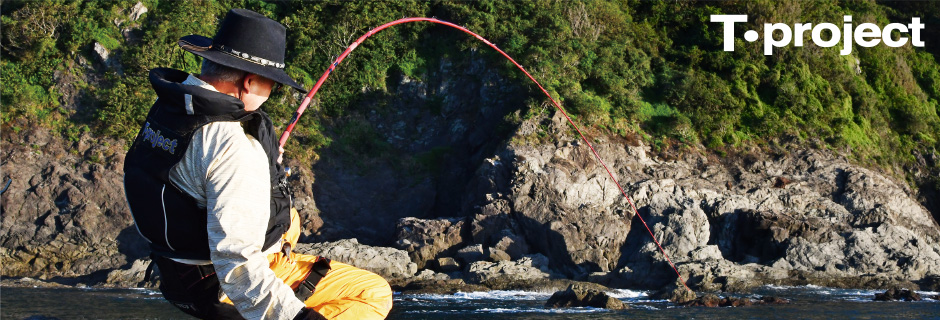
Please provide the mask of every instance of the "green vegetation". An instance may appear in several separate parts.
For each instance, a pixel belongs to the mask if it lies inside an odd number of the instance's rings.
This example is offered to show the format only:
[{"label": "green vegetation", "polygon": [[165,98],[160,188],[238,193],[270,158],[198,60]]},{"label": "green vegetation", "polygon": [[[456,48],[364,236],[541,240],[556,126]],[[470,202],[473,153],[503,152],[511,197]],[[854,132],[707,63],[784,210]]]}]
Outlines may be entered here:
[{"label": "green vegetation", "polygon": [[[934,152],[940,147],[940,56],[934,31],[924,36],[929,48],[856,47],[850,56],[839,56],[838,49],[813,46],[778,48],[773,56],[763,56],[760,42],[749,43],[741,40],[744,29],[760,30],[760,23],[841,22],[843,14],[852,14],[855,22],[908,23],[913,15],[920,16],[930,29],[940,24],[940,4],[935,2],[811,1],[738,1],[716,2],[607,0],[567,1],[437,1],[357,2],[331,1],[292,2],[244,0],[142,1],[149,11],[134,22],[127,17],[136,1],[3,1],[2,6],[2,122],[5,129],[18,130],[24,118],[72,136],[85,129],[130,140],[154,98],[147,82],[147,70],[164,66],[197,73],[199,60],[177,48],[176,39],[187,34],[213,35],[218,20],[229,8],[240,7],[258,11],[289,26],[288,73],[310,87],[325,67],[354,39],[377,25],[406,16],[432,16],[459,24],[490,39],[527,68],[580,122],[599,130],[644,136],[657,148],[668,145],[703,146],[720,154],[744,147],[772,148],[783,144],[804,143],[845,152],[860,162],[893,171],[917,163],[916,155]],[[508,63],[475,39],[445,27],[416,23],[393,27],[371,37],[334,73],[301,123],[288,147],[290,152],[315,158],[316,150],[333,142],[322,132],[332,123],[352,123],[337,136],[350,148],[378,152],[387,147],[366,122],[342,118],[353,110],[368,108],[382,113],[385,106],[362,88],[393,91],[387,78],[400,74],[421,80],[445,58],[466,60],[472,48],[485,55],[488,65],[529,88],[531,99],[542,99],[536,88]],[[747,14],[751,21],[739,27],[734,53],[721,51],[721,24],[708,22],[711,14]],[[279,124],[286,122],[301,96],[281,91],[265,106]],[[93,51],[95,42],[108,49],[119,68],[100,61]],[[427,107],[439,111],[441,100],[434,100]],[[439,151],[418,160],[434,159]]]}]

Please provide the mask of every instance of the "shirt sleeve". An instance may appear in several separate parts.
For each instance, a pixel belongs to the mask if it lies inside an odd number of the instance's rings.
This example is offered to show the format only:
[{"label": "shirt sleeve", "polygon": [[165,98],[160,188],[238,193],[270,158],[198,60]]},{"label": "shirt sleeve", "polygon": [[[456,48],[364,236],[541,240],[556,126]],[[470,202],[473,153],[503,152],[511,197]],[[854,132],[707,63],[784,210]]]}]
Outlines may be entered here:
[{"label": "shirt sleeve", "polygon": [[215,122],[201,128],[202,160],[206,163],[205,188],[208,214],[207,223],[211,259],[215,267],[223,291],[232,301],[237,310],[247,319],[292,319],[305,305],[296,298],[291,288],[278,279],[270,268],[266,255],[262,252],[266,229],[270,216],[270,181],[267,156],[258,141],[245,133],[239,122]]}]

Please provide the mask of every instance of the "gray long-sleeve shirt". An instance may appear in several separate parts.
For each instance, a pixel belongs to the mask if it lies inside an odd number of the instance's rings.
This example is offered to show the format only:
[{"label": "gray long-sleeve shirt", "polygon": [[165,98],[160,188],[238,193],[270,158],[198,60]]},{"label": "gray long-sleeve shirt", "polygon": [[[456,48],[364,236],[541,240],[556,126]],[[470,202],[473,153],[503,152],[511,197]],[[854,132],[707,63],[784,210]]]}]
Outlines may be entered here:
[{"label": "gray long-sleeve shirt", "polygon": [[[170,180],[187,194],[195,198],[199,206],[208,208],[207,227],[211,261],[176,259],[180,262],[192,264],[214,264],[223,291],[246,319],[291,319],[304,307],[304,303],[296,298],[291,288],[278,279],[269,267],[267,255],[278,251],[279,245],[272,246],[267,253],[262,251],[267,226],[270,215],[270,181],[267,157],[259,141],[246,133],[239,122],[214,122],[197,129],[182,159],[170,172]],[[210,84],[190,75],[183,85],[194,85],[216,91]]]}]

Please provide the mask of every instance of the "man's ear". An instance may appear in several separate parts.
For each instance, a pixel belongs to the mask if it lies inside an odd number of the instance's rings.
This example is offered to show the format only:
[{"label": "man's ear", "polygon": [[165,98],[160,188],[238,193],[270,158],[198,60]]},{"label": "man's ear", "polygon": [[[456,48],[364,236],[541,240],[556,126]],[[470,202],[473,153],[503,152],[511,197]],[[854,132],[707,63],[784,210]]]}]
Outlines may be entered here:
[{"label": "man's ear", "polygon": [[250,73],[246,73],[246,74],[243,78],[240,84],[242,90],[246,92],[250,92],[250,87],[251,81],[255,80],[253,79],[255,75]]}]

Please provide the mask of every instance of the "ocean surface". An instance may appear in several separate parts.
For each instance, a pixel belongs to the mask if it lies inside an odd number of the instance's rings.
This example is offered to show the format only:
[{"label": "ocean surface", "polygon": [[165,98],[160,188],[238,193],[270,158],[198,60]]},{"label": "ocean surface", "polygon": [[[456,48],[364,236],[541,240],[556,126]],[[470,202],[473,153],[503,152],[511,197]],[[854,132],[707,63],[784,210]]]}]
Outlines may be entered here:
[{"label": "ocean surface", "polygon": [[[624,311],[613,311],[592,308],[546,309],[542,305],[551,296],[551,292],[499,291],[458,293],[449,295],[433,294],[396,294],[394,307],[388,319],[621,319],[628,318],[651,319],[940,319],[940,301],[928,300],[917,302],[872,302],[876,290],[848,290],[812,286],[790,287],[765,286],[748,295],[736,295],[742,297],[776,296],[790,299],[792,304],[731,308],[677,307],[669,301],[649,300],[647,291],[615,290],[608,293],[630,304],[633,309]],[[3,287],[0,291],[0,319],[21,319],[37,316],[65,319],[188,319],[188,317],[163,300],[159,292],[146,289],[44,288],[25,288]],[[924,296],[938,294],[935,292],[919,292]]]}]

